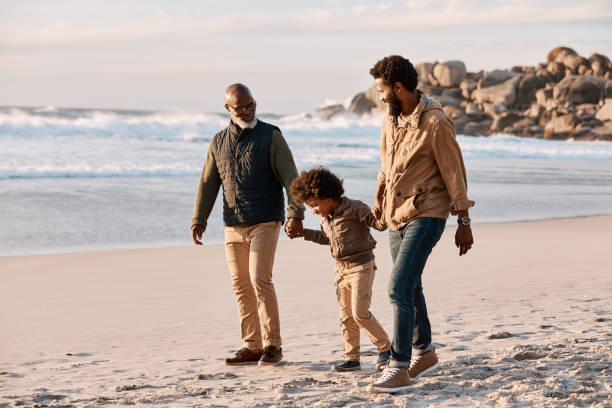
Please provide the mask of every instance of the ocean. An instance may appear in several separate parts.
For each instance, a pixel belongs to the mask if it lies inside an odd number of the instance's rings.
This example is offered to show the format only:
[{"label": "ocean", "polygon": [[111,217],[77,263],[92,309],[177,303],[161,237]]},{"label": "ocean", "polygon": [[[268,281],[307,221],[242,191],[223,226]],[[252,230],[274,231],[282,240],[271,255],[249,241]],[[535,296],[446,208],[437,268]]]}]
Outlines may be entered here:
[{"label": "ocean", "polygon": [[[191,243],[189,228],[199,176],[211,138],[229,122],[227,114],[178,111],[168,112],[84,109],[0,107],[0,255],[67,252],[80,250],[187,245]],[[457,135],[468,173],[469,195],[478,204],[470,211],[474,223],[504,222],[612,213],[612,142],[554,141],[499,135],[484,137]],[[299,171],[323,164],[344,179],[347,196],[372,204],[379,164],[379,144],[381,117],[340,116],[328,121],[303,113],[292,115],[261,114],[259,118],[280,127],[294,155]],[[205,244],[223,242],[221,202],[218,198],[204,237]],[[318,217],[308,213],[304,225],[318,228]]]}]

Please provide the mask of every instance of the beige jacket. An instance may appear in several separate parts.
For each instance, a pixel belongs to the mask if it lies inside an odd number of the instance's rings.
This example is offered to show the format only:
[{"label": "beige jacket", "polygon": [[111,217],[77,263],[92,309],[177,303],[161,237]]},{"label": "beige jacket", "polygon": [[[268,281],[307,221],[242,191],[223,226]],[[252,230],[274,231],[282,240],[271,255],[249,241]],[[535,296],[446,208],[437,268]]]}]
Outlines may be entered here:
[{"label": "beige jacket", "polygon": [[378,175],[378,186],[372,211],[379,222],[386,223],[391,230],[398,230],[413,219],[422,217],[447,218],[450,213],[468,209],[474,205],[474,201],[468,200],[466,173],[460,148],[455,138],[454,125],[442,110],[440,104],[426,97],[419,92],[420,100],[418,105],[403,125],[399,126],[396,117],[386,116],[383,121],[381,136],[381,169]]}]

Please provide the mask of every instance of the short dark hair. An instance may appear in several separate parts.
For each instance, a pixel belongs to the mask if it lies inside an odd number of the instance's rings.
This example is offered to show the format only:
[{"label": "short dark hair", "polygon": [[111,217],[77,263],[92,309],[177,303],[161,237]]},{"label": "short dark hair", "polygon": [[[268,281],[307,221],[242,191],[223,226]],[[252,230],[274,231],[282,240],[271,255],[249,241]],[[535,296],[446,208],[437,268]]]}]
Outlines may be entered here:
[{"label": "short dark hair", "polygon": [[324,199],[330,198],[337,201],[340,201],[344,192],[343,181],[330,171],[323,167],[317,167],[306,171],[302,171],[299,176],[294,179],[290,186],[290,194],[296,204],[300,205],[311,198]]},{"label": "short dark hair", "polygon": [[414,92],[418,84],[418,74],[413,65],[409,60],[399,55],[391,55],[381,59],[370,69],[370,73],[375,79],[382,78],[387,85],[392,85],[396,82],[399,82],[410,91]]}]

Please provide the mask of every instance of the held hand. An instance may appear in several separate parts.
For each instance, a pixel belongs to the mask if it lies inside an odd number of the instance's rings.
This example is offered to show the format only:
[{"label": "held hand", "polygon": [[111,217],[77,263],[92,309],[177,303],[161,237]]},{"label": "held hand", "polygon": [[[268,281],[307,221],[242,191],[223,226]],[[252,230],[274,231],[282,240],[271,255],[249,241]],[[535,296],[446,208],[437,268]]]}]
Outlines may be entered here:
[{"label": "held hand", "polygon": [[455,239],[455,243],[459,250],[459,255],[461,256],[467,253],[472,247],[474,241],[473,239],[471,227],[468,225],[459,224],[456,231]]},{"label": "held hand", "polygon": [[205,226],[196,224],[197,225],[192,226],[191,232],[192,234],[192,238],[193,242],[197,245],[204,245],[201,241],[202,237],[202,235],[206,229],[206,227]]},{"label": "held hand", "polygon": [[284,228],[287,235],[291,239],[305,236],[304,235],[303,224],[301,219],[295,218],[289,218]]}]

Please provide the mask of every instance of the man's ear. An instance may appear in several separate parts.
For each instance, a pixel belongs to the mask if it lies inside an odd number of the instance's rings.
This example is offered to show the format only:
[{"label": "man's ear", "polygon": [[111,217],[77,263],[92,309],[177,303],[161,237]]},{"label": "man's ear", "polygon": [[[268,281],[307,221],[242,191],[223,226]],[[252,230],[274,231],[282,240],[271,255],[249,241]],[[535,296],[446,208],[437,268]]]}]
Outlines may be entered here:
[{"label": "man's ear", "polygon": [[393,86],[393,90],[397,93],[399,93],[403,87],[403,85],[399,82],[395,82]]},{"label": "man's ear", "polygon": [[230,112],[230,110],[228,104],[225,104],[224,106],[227,111]]}]

